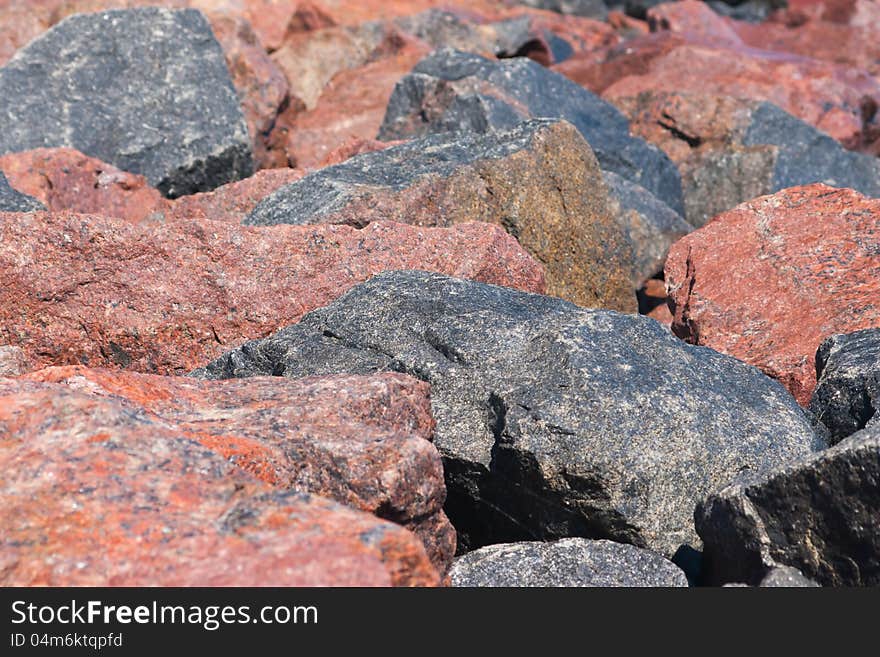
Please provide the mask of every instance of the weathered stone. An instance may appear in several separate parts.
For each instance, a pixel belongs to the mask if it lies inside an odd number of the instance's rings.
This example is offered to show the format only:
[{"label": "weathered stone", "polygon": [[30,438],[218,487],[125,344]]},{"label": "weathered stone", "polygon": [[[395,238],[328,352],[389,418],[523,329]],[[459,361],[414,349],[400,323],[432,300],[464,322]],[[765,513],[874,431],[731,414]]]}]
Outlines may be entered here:
[{"label": "weathered stone", "polygon": [[876,586],[880,581],[880,431],[875,428],[859,432],[834,447],[761,476],[752,476],[732,484],[711,497],[699,507],[695,515],[697,529],[704,542],[704,573],[709,583],[736,581],[754,584],[762,580],[771,569],[781,565],[796,568],[808,578],[827,586]]},{"label": "weathered stone", "polygon": [[715,216],[751,199],[795,186],[819,182],[838,187],[849,187],[873,197],[880,197],[880,159],[845,150],[837,141],[770,103],[703,94],[686,94],[671,92],[644,92],[635,97],[613,99],[630,120],[633,132],[660,147],[678,166],[681,173],[687,221],[699,227]]},{"label": "weathered stone", "polygon": [[134,220],[138,220],[163,207],[163,198],[157,190],[151,187],[144,177],[122,171],[113,166],[69,148],[51,148],[12,153],[0,156],[0,169],[6,172],[12,186],[18,190],[36,198],[43,204],[39,208],[54,211],[68,210],[80,213],[92,213]]},{"label": "weathered stone", "polygon": [[212,13],[209,17],[212,30],[223,49],[228,69],[234,86],[238,94],[252,144],[255,163],[258,168],[272,168],[287,165],[286,155],[270,148],[269,137],[279,113],[287,106],[289,93],[288,82],[283,71],[271,60],[249,22],[240,16],[232,16],[220,13]]},{"label": "weathered stone", "polygon": [[212,191],[185,196],[165,204],[164,215],[167,219],[204,221],[202,220],[219,221],[231,224],[240,224],[244,219],[261,201],[280,188],[302,178],[305,174],[301,170],[285,168],[260,170],[249,178],[219,187]]},{"label": "weathered stone", "polygon": [[70,16],[21,50],[0,71],[0,114],[4,115],[5,128],[0,135],[0,153],[55,146],[71,147],[130,172],[142,174],[165,195],[172,197],[203,190],[250,175],[253,164],[247,129],[220,47],[203,15],[198,11],[146,8]]},{"label": "weathered stone", "polygon": [[23,350],[19,347],[11,345],[2,345],[0,348],[0,377],[16,377],[31,371],[33,367]]},{"label": "weathered stone", "polygon": [[351,286],[387,269],[423,268],[542,292],[543,271],[502,228],[473,223],[439,230],[377,221],[361,231],[347,226],[316,226],[258,229],[207,221],[153,221],[137,223],[99,216],[44,212],[0,215],[0,344],[18,344],[37,366],[76,364],[159,373],[184,373],[248,339],[266,335],[334,299]]},{"label": "weathered stone", "polygon": [[323,169],[275,192],[256,207],[244,221],[251,225],[341,223],[362,226],[376,219],[390,219],[411,224],[447,226],[474,220],[503,225],[545,268],[549,293],[585,306],[599,306],[630,312],[636,308],[632,281],[632,250],[625,231],[610,213],[606,189],[594,156],[585,141],[571,125],[562,121],[534,120],[518,124],[514,129],[478,135],[443,132],[349,160],[343,164]]},{"label": "weathered stone", "polygon": [[666,2],[651,7],[647,12],[647,20],[651,30],[655,32],[667,30],[672,32],[686,34],[705,39],[720,45],[739,46],[743,45],[742,41],[732,26],[715,12],[704,2],[700,0],[682,0],[674,2]]},{"label": "weathered stone", "polygon": [[450,573],[453,587],[686,587],[688,583],[684,573],[674,564],[657,554],[629,545],[603,540],[590,540],[579,538],[569,538],[550,543],[530,542],[490,545],[457,558]]},{"label": "weathered stone", "polygon": [[446,510],[458,533],[462,550],[502,542],[579,536],[610,539],[651,548],[667,556],[699,545],[692,525],[694,505],[743,470],[763,471],[823,447],[800,408],[779,384],[733,358],[682,343],[650,318],[583,309],[558,299],[421,272],[386,272],[356,287],[331,304],[267,339],[247,343],[196,373],[197,377],[222,378],[274,374],[296,378],[313,374],[394,370],[412,374],[431,383],[433,415],[438,422],[434,441],[444,459],[448,496]]},{"label": "weathered stone", "polygon": [[706,0],[706,2],[715,12],[738,21],[744,21],[758,23],[765,21],[776,11],[787,4],[789,0],[737,0],[733,1],[723,0]]},{"label": "weathered stone", "polygon": [[671,327],[673,318],[667,304],[667,297],[664,280],[656,279],[648,279],[637,293],[639,304],[639,312],[656,320],[667,328]]},{"label": "weathered stone", "polygon": [[4,0],[0,5],[0,66],[6,63],[18,50],[47,29],[50,21],[50,10],[43,6],[43,2],[34,2],[34,0]]},{"label": "weathered stone", "polygon": [[322,168],[339,164],[355,156],[383,150],[389,147],[401,144],[403,141],[384,142],[379,140],[369,139],[354,138],[339,146],[328,154],[321,163],[318,168]]},{"label": "weathered stone", "polygon": [[818,383],[810,402],[810,411],[828,428],[830,441],[835,443],[860,430],[880,423],[880,328],[874,328],[843,335],[834,335],[823,341],[816,355],[816,366]]},{"label": "weathered stone", "polygon": [[220,586],[437,585],[438,576],[418,539],[400,526],[312,495],[273,490],[172,426],[117,397],[90,394],[65,385],[0,378],[0,468],[4,473],[0,487],[0,584],[7,586]]},{"label": "weathered stone", "polygon": [[872,125],[880,99],[880,80],[865,71],[829,62],[743,47],[734,47],[693,39],[689,35],[661,32],[629,41],[600,53],[591,53],[571,58],[553,68],[607,99],[633,97],[644,91],[690,93],[738,97],[770,102],[838,140],[850,149],[871,149],[878,138]]},{"label": "weathered stone", "polygon": [[555,11],[560,13],[602,19],[607,16],[607,7],[604,0],[518,0],[519,3],[535,8]]},{"label": "weathered stone", "polygon": [[817,583],[807,578],[796,569],[785,566],[779,566],[771,569],[765,577],[761,581],[759,587],[777,587],[790,588],[819,587]]},{"label": "weathered stone", "polygon": [[664,271],[674,316],[673,330],[680,337],[736,357],[755,366],[782,382],[803,405],[807,405],[816,383],[814,356],[825,337],[880,325],[880,200],[870,200],[851,190],[838,190],[818,184],[793,188],[740,205],[675,243],[669,253]]},{"label": "weathered stone", "polygon": [[676,240],[692,231],[693,227],[689,224],[677,213],[642,187],[626,180],[611,172],[605,171],[602,175],[608,188],[612,212],[627,230],[632,244],[634,265],[632,281],[635,288],[640,288],[645,281],[662,271],[668,249]]},{"label": "weathered stone", "polygon": [[319,495],[401,524],[419,535],[431,560],[442,574],[449,568],[455,548],[455,533],[442,511],[445,495],[441,459],[431,444],[433,430],[428,385],[397,373],[370,377],[340,376],[293,381],[277,378],[257,378],[246,381],[200,382],[192,379],[69,367],[44,369],[28,376],[28,380],[63,384],[80,392],[128,401],[133,409],[222,455],[258,479],[282,489]]},{"label": "weathered stone", "polygon": [[0,212],[27,212],[43,210],[46,207],[36,199],[28,195],[22,193],[11,187],[8,180],[4,174],[2,165],[0,165]]},{"label": "weathered stone", "polygon": [[443,49],[422,60],[395,88],[379,135],[379,139],[398,139],[445,131],[469,130],[480,132],[508,129],[527,118],[561,118],[570,122],[580,131],[595,153],[600,166],[644,187],[676,211],[683,212],[679,174],[675,167],[660,150],[630,135],[627,119],[611,105],[559,75],[525,58],[496,62],[476,55]]}]

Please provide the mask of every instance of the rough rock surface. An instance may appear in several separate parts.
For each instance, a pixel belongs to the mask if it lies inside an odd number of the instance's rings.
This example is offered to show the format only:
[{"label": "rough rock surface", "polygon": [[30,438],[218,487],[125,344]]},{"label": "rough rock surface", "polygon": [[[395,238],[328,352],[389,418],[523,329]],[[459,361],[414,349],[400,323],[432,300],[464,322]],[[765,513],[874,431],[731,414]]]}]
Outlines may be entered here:
[{"label": "rough rock surface", "polygon": [[735,581],[756,584],[775,566],[789,566],[797,569],[808,578],[827,586],[877,586],[880,582],[880,431],[875,428],[861,431],[831,448],[767,474],[734,483],[715,494],[699,507],[695,515],[697,529],[704,542],[704,574],[709,583]]},{"label": "rough rock surface", "polygon": [[[0,135],[0,153],[66,145],[110,163],[123,170],[143,175],[167,197],[206,190],[250,174],[253,166],[251,147],[246,125],[220,47],[203,15],[198,11],[145,8],[70,16],[21,50],[0,71],[0,111],[6,127]],[[168,81],[157,86],[156,79]]]},{"label": "rough rock surface", "polygon": [[816,355],[816,364],[818,383],[810,402],[810,410],[829,430],[831,441],[835,443],[867,426],[880,425],[880,327],[842,335],[831,336],[822,343]]},{"label": "rough rock surface", "polygon": [[668,249],[676,240],[692,231],[693,227],[677,213],[642,187],[608,171],[603,171],[603,178],[608,188],[612,212],[628,231],[633,249],[633,257],[634,265],[632,281],[635,288],[640,288],[645,281],[662,271]]},{"label": "rough rock surface", "polygon": [[562,13],[601,19],[607,17],[607,8],[605,0],[519,0],[519,3],[528,6],[539,9],[545,9]]},{"label": "rough rock surface", "polygon": [[27,373],[33,369],[33,365],[27,357],[23,350],[19,347],[11,345],[2,345],[0,348],[0,377],[15,377]]},{"label": "rough rock surface", "polygon": [[349,287],[387,269],[420,268],[537,291],[544,290],[543,271],[501,228],[476,223],[448,228],[421,228],[379,221],[362,230],[344,226],[286,226],[256,229],[208,221],[153,221],[136,224],[124,220],[88,215],[43,212],[0,215],[0,344],[19,345],[37,366],[76,364],[159,373],[184,373],[250,338],[266,335],[336,298]]},{"label": "rough rock surface", "polygon": [[27,212],[43,210],[45,207],[40,201],[11,187],[7,178],[4,174],[2,164],[0,164],[0,212]]},{"label": "rough rock surface", "polygon": [[16,189],[40,200],[46,210],[55,211],[69,210],[80,213],[92,213],[137,220],[162,207],[164,199],[157,190],[152,188],[144,177],[122,171],[113,166],[69,148],[51,148],[12,153],[0,156],[0,167],[6,174],[11,185]]},{"label": "rough rock surface", "polygon": [[530,542],[490,545],[457,558],[450,573],[453,586],[463,587],[688,587],[684,572],[672,563],[659,555],[631,545],[602,540],[570,538],[552,542]]},{"label": "rough rock surface", "polygon": [[797,569],[785,566],[779,566],[771,569],[767,575],[761,581],[759,586],[763,588],[810,588],[820,586],[815,582],[807,578],[801,573]]},{"label": "rough rock surface", "polygon": [[648,91],[631,98],[616,98],[615,102],[630,119],[633,132],[660,147],[678,166],[681,173],[686,219],[695,226],[701,226],[715,216],[751,199],[790,187],[818,182],[837,187],[849,187],[869,196],[880,197],[880,159],[845,150],[837,141],[770,103],[714,95]]},{"label": "rough rock surface", "polygon": [[526,58],[519,58],[497,62],[472,54],[443,49],[422,60],[395,88],[379,135],[379,139],[398,139],[445,131],[466,129],[481,132],[500,129],[508,129],[527,118],[560,118],[569,121],[580,131],[595,153],[600,166],[644,187],[676,211],[683,212],[680,179],[676,168],[660,150],[630,135],[628,121],[617,109],[578,85]]},{"label": "rough rock surface", "polygon": [[650,29],[654,32],[666,30],[709,40],[718,45],[743,46],[742,41],[733,27],[714,11],[710,7],[707,3],[700,0],[682,0],[674,2],[665,2],[654,6],[649,9],[646,16]]},{"label": "rough rock surface", "polygon": [[4,473],[0,487],[0,585],[9,586],[221,586],[432,585],[439,579],[419,540],[400,526],[312,495],[273,490],[178,430],[116,397],[90,394],[65,385],[0,378],[0,467]]},{"label": "rough rock surface", "polygon": [[394,370],[412,374],[432,384],[432,406],[437,425],[434,441],[444,459],[448,495],[446,510],[460,536],[460,548],[475,548],[489,543],[582,536],[611,539],[651,548],[670,557],[684,545],[699,546],[692,525],[695,504],[743,470],[766,470],[825,445],[814,435],[801,409],[781,386],[753,368],[711,350],[686,345],[649,318],[582,309],[561,300],[423,272],[386,272],[356,287],[331,304],[265,340],[249,342],[196,372],[197,377],[223,378],[273,374],[296,378],[313,374]]},{"label": "rough rock surface", "polygon": [[545,268],[549,293],[585,306],[597,306],[633,312],[636,307],[632,276],[632,250],[625,230],[610,213],[606,189],[595,158],[585,141],[571,125],[563,121],[535,120],[520,123],[512,130],[483,134],[442,133],[350,159],[341,165],[323,169],[275,192],[257,206],[244,222],[251,225],[341,223],[362,226],[376,219],[390,219],[410,224],[446,226],[473,220],[503,225]]},{"label": "rough rock surface", "polygon": [[851,190],[839,190],[818,184],[793,188],[740,205],[675,243],[668,254],[665,275],[674,315],[673,331],[680,337],[736,357],[755,366],[782,382],[803,406],[808,404],[816,384],[815,354],[825,337],[880,325],[880,200],[868,199]]},{"label": "rough rock surface", "polygon": [[246,381],[200,382],[193,379],[71,367],[45,369],[30,375],[27,379],[50,383],[62,383],[75,391],[127,401],[138,412],[222,455],[257,478],[278,488],[319,495],[401,524],[420,536],[430,557],[441,573],[448,569],[455,549],[455,533],[442,511],[446,495],[440,458],[431,442],[434,428],[427,385],[400,374],[384,374],[371,377],[339,376],[292,381],[276,377],[250,379]]},{"label": "rough rock surface", "polygon": [[880,134],[874,134],[873,122],[880,99],[880,80],[865,71],[829,62],[742,47],[736,48],[715,43],[689,39],[688,35],[661,32],[630,40],[601,52],[571,58],[553,68],[607,99],[633,97],[644,91],[693,93],[737,97],[770,102],[842,142],[847,148],[870,150]]}]

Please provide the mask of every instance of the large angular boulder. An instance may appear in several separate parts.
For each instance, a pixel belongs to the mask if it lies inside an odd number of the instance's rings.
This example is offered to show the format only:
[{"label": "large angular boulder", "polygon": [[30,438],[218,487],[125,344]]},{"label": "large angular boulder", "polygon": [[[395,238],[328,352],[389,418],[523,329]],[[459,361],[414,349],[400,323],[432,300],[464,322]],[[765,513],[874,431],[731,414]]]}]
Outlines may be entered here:
[{"label": "large angular boulder", "polygon": [[661,32],[633,39],[607,49],[603,52],[574,57],[553,68],[612,102],[618,98],[634,97],[644,91],[690,93],[737,97],[770,102],[855,150],[870,150],[876,146],[878,135],[874,121],[880,98],[880,79],[865,71],[836,63],[760,50],[746,46],[735,47],[679,34]]},{"label": "large angular boulder", "polygon": [[193,379],[71,367],[45,369],[28,375],[28,380],[62,384],[77,391],[126,401],[131,408],[216,452],[261,481],[281,489],[316,494],[374,514],[407,527],[422,539],[429,557],[442,574],[449,568],[455,547],[455,533],[442,511],[445,495],[441,460],[431,442],[434,427],[427,384],[399,374],[384,374],[371,377],[339,376],[292,381],[276,377],[222,382],[200,382]]},{"label": "large angular boulder", "polygon": [[418,538],[398,525],[310,494],[280,491],[252,477],[220,455],[191,439],[186,433],[123,399],[76,390],[74,386],[0,378],[0,467],[4,473],[0,486],[0,581],[3,586],[297,586],[436,585],[440,579]]},{"label": "large angular boulder", "polygon": [[792,188],[742,204],[678,241],[670,250],[665,267],[666,282],[674,317],[673,331],[685,340],[712,348],[750,363],[783,383],[804,407],[808,404],[816,384],[815,354],[824,338],[880,325],[880,200],[868,199],[854,191],[817,184]]},{"label": "large angular boulder", "polygon": [[789,565],[823,586],[877,586],[880,582],[880,430],[873,428],[858,432],[832,448],[760,476],[750,476],[723,489],[702,504],[695,515],[697,529],[704,542],[704,574],[708,583],[733,581],[757,584],[772,568]]},{"label": "large angular boulder", "polygon": [[330,302],[351,286],[387,269],[419,268],[538,291],[544,290],[543,270],[502,228],[475,223],[447,228],[423,228],[378,221],[361,230],[346,226],[282,226],[270,229],[258,229],[202,220],[154,220],[139,222],[90,215],[42,212],[0,215],[0,344],[19,345],[36,366],[76,364],[158,373],[184,373],[248,339],[263,336]]},{"label": "large angular boulder", "polygon": [[829,440],[835,443],[863,428],[880,424],[880,328],[872,328],[848,334],[831,336],[822,343],[816,355],[816,364],[818,383],[810,401],[810,410],[829,430]]},{"label": "large angular boulder", "polygon": [[609,210],[607,191],[593,153],[576,129],[564,121],[533,120],[520,123],[510,130],[477,135],[451,132],[432,135],[384,150],[355,157],[339,165],[322,169],[271,194],[244,219],[247,225],[339,223],[361,226],[379,218],[426,226],[447,226],[476,220],[503,225],[545,268],[549,293],[584,306],[597,306],[632,312],[636,309],[632,277],[632,248],[625,230]]},{"label": "large angular boulder", "polygon": [[613,106],[567,79],[526,58],[518,58],[497,62],[476,55],[442,48],[421,61],[395,88],[379,135],[379,139],[398,139],[445,131],[468,130],[479,132],[510,128],[527,118],[559,118],[567,120],[579,130],[595,153],[601,167],[640,185],[678,212],[683,212],[679,174],[675,167],[661,151],[630,134],[627,119]]},{"label": "large angular boulder", "polygon": [[653,549],[667,556],[700,546],[692,525],[695,504],[743,470],[762,471],[823,447],[800,408],[782,387],[752,367],[708,349],[688,346],[649,318],[580,308],[561,300],[424,272],[386,272],[356,287],[331,304],[265,340],[249,342],[193,374],[213,379],[271,374],[293,377],[340,372],[366,373],[385,370],[407,372],[431,383],[433,412],[437,423],[435,443],[444,459],[448,496],[446,510],[459,534],[461,550],[499,542],[553,539],[570,536],[607,538]]},{"label": "large angular boulder", "polygon": [[671,562],[657,554],[631,545],[602,540],[569,538],[551,542],[527,542],[491,545],[466,554],[456,559],[450,572],[452,585],[459,587],[688,587],[684,572]]},{"label": "large angular boulder", "polygon": [[28,212],[44,210],[45,206],[38,200],[11,187],[7,178],[0,166],[0,212]]},{"label": "large angular boulder", "polygon": [[117,166],[122,170],[146,176],[149,182],[169,198],[204,190],[249,175],[253,170],[252,151],[246,124],[221,49],[203,15],[199,11],[140,8],[70,16],[19,51],[0,71],[0,115],[4,116],[5,128],[0,135],[0,153],[64,145]]},{"label": "large angular boulder", "polygon": [[630,98],[615,98],[615,102],[629,119],[634,133],[659,146],[678,166],[681,173],[686,217],[689,223],[699,227],[715,216],[751,199],[790,187],[820,182],[837,187],[849,187],[869,196],[880,197],[880,162],[877,158],[847,150],[831,137],[770,103],[709,94],[647,91]]}]

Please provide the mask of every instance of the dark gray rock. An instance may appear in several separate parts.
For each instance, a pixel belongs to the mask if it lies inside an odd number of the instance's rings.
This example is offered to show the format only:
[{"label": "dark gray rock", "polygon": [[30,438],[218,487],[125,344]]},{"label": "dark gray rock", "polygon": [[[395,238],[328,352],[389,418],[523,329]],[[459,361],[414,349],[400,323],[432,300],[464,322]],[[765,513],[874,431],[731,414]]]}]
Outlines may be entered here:
[{"label": "dark gray rock", "polygon": [[[395,20],[394,24],[398,29],[423,41],[434,48],[447,47],[465,51],[482,52],[490,52],[499,57],[513,57],[536,39],[530,18],[525,16],[484,24],[469,21],[455,13],[434,8],[414,15],[401,17]],[[380,30],[384,24],[378,22],[376,25]]]},{"label": "dark gray rock", "polygon": [[534,8],[547,10],[565,14],[589,17],[601,20],[607,18],[607,7],[604,0],[519,0],[518,4],[524,5]]},{"label": "dark gray rock", "polygon": [[684,220],[679,214],[642,187],[620,177],[612,172],[604,171],[603,177],[608,188],[612,211],[628,232],[633,246],[633,284],[637,289],[648,279],[662,271],[669,248],[677,240],[692,231],[693,227]]},{"label": "dark gray rock", "polygon": [[787,0],[707,0],[707,4],[718,14],[737,20],[759,23],[767,19],[772,12],[787,7]]},{"label": "dark gray rock", "polygon": [[810,410],[829,431],[829,441],[833,444],[866,427],[880,425],[880,328],[874,328],[843,335],[835,335],[828,338],[821,344],[816,356],[818,383],[810,402]]},{"label": "dark gray rock", "polygon": [[799,185],[821,182],[834,187],[846,187],[854,189],[868,196],[880,197],[880,160],[875,157],[847,150],[835,139],[770,103],[762,101],[751,113],[750,122],[742,137],[742,144],[747,147],[770,145],[777,147],[772,173],[771,188],[773,192]]},{"label": "dark gray rock", "polygon": [[0,212],[29,212],[42,210],[46,209],[44,205],[35,198],[19,192],[10,186],[8,181],[2,171],[0,171]]},{"label": "dark gray rock", "polygon": [[355,287],[331,305],[306,315],[301,322],[264,339],[247,343],[193,374],[212,379],[272,374],[293,377],[344,372],[365,373],[386,370],[406,372],[431,383],[436,445],[444,459],[448,493],[446,510],[458,532],[462,550],[493,543],[578,536],[609,539],[650,548],[670,557],[684,545],[700,546],[692,525],[695,504],[745,470],[765,471],[821,447],[801,409],[780,384],[734,358],[683,343],[650,318],[580,308],[558,299],[422,272],[387,272]]},{"label": "dark gray rock", "polygon": [[127,171],[143,175],[166,196],[173,197],[206,190],[250,175],[254,169],[247,126],[220,47],[205,17],[199,11],[143,8],[72,15],[20,50],[0,71],[0,114],[4,127],[0,134],[0,153],[47,147],[71,147]]},{"label": "dark gray rock", "polygon": [[527,542],[491,545],[469,553],[456,559],[450,571],[452,585],[458,587],[687,587],[688,583],[683,571],[671,562],[657,554],[631,545],[602,540],[569,538],[553,542]]},{"label": "dark gray rock", "polygon": [[601,167],[643,187],[680,214],[684,211],[679,173],[675,166],[661,150],[630,134],[628,121],[617,109],[594,94],[564,77],[526,58],[492,61],[478,55],[442,48],[428,56],[397,84],[390,100],[379,136],[383,140],[402,139],[431,133],[462,130],[482,132],[508,129],[527,118],[561,118],[570,122],[580,131],[595,153]]},{"label": "dark gray rock", "polygon": [[877,586],[880,582],[880,428],[874,427],[857,433],[823,452],[801,459],[770,473],[745,477],[713,495],[698,507],[695,517],[697,531],[705,543],[703,573],[707,582],[714,584],[733,581],[757,584],[776,566],[790,566],[823,586]]},{"label": "dark gray rock", "polygon": [[772,569],[761,581],[759,586],[763,588],[797,588],[820,587],[817,583],[804,576],[801,572],[794,568],[784,566],[780,566]]},{"label": "dark gray rock", "polygon": [[378,219],[423,226],[444,226],[477,221],[502,225],[544,267],[548,293],[584,306],[634,312],[637,308],[632,281],[632,248],[627,231],[611,212],[609,197],[596,158],[579,132],[566,121],[537,119],[518,123],[510,130],[478,134],[457,132],[431,135],[391,148],[355,157],[339,165],[322,169],[274,192],[258,204],[243,222],[249,225],[331,223],[361,226]]}]

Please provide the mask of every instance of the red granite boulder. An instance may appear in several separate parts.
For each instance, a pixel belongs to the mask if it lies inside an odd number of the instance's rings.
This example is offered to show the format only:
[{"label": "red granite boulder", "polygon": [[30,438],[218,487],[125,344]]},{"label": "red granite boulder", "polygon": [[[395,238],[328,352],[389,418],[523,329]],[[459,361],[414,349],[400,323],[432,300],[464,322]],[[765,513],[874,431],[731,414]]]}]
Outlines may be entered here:
[{"label": "red granite boulder", "polygon": [[431,444],[434,427],[427,384],[400,374],[382,374],[370,377],[340,376],[294,380],[282,378],[256,378],[219,382],[74,367],[45,368],[28,376],[28,380],[62,384],[80,392],[126,400],[149,418],[173,427],[175,431],[218,453],[263,482],[287,490],[317,494],[405,526],[422,538],[429,557],[442,574],[449,568],[455,547],[455,532],[442,510],[446,492],[439,455]]},{"label": "red granite boulder", "polygon": [[853,191],[817,184],[789,189],[756,199],[721,215],[675,244],[669,252],[664,273],[674,315],[673,332],[690,342],[710,347],[756,366],[785,385],[803,406],[808,403],[816,383],[815,353],[823,340],[832,335],[880,325],[880,200],[869,199]]},{"label": "red granite boulder", "polygon": [[378,221],[361,230],[348,226],[287,226],[256,228],[205,221],[166,221],[156,217],[141,223],[83,214],[39,212],[0,215],[0,344],[19,345],[36,366],[76,364],[158,373],[185,373],[249,339],[260,337],[298,320],[306,312],[325,305],[354,285],[382,271],[393,269],[423,269],[543,293],[544,271],[501,227],[474,223],[447,228],[428,228]]},{"label": "red granite boulder", "polygon": [[0,467],[4,473],[0,489],[0,586],[298,586],[437,585],[440,579],[417,537],[400,526],[313,495],[278,490],[258,480],[186,435],[181,429],[154,416],[123,398],[78,390],[75,386],[0,378]]}]

